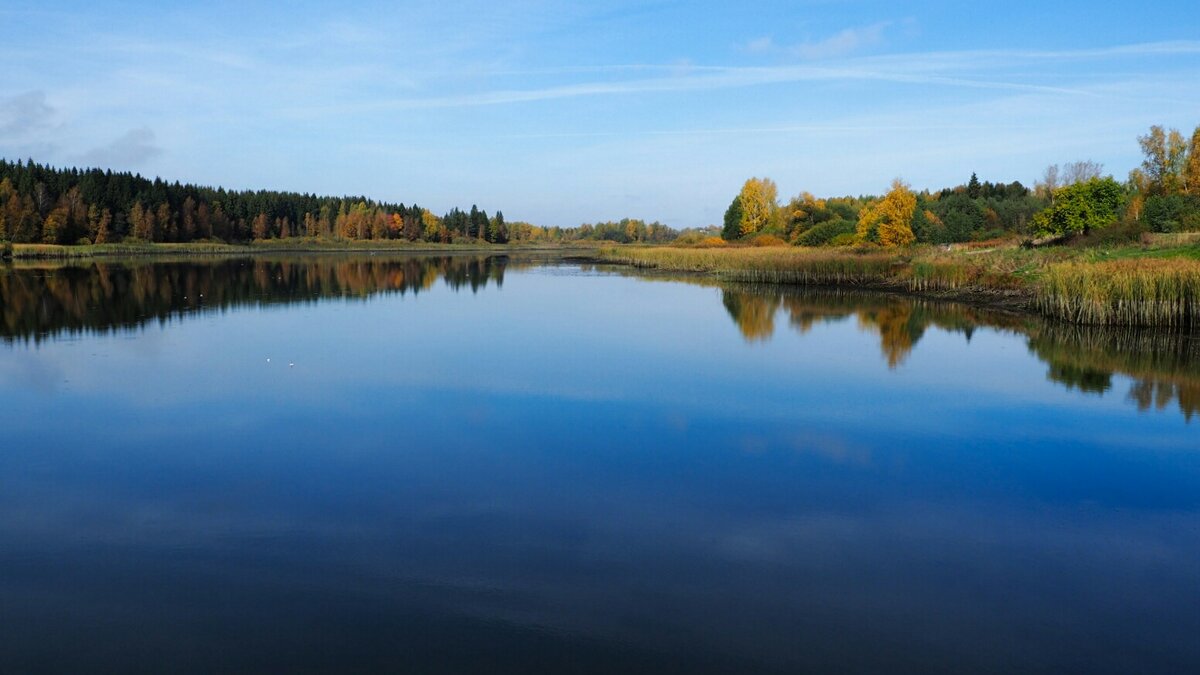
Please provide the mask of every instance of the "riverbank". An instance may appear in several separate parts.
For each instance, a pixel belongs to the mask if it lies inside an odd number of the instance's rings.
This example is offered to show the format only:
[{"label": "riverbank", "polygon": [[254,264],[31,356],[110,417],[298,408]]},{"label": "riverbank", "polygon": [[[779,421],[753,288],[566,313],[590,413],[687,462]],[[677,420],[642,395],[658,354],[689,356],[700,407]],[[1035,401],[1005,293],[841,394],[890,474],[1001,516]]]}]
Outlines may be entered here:
[{"label": "riverbank", "polygon": [[588,242],[572,242],[570,246],[540,243],[499,244],[467,243],[439,244],[393,240],[333,240],[295,237],[286,239],[273,239],[242,244],[229,244],[221,242],[159,243],[125,243],[80,245],[12,244],[12,259],[79,259],[134,256],[225,255],[240,255],[270,253],[428,253],[451,252],[474,253],[496,253],[510,251],[554,251],[593,248],[596,244]]},{"label": "riverbank", "polygon": [[596,252],[602,261],[651,269],[709,275],[728,281],[884,289],[1035,313],[1077,324],[1151,326],[1188,330],[1200,327],[1200,246],[1131,246],[1101,249],[1076,249],[1065,247],[1035,250],[1014,247],[985,250],[948,251],[934,246],[899,250],[778,247],[683,248],[679,247],[605,247]]},{"label": "riverbank", "polygon": [[1052,247],[1037,249],[1003,246],[989,249],[916,247],[900,250],[793,247],[789,246],[698,248],[674,246],[602,245],[592,242],[493,245],[476,243],[436,244],[401,241],[357,241],[291,238],[230,245],[218,242],[170,243],[129,243],[69,246],[14,244],[12,257],[19,261],[100,259],[130,257],[172,257],[206,255],[264,255],[298,253],[461,254],[492,254],[539,252],[579,255],[584,259],[673,272],[706,275],[723,281],[880,289],[1043,315],[1077,324],[1149,326],[1186,330],[1200,329],[1200,244],[1170,241],[1113,247]]}]

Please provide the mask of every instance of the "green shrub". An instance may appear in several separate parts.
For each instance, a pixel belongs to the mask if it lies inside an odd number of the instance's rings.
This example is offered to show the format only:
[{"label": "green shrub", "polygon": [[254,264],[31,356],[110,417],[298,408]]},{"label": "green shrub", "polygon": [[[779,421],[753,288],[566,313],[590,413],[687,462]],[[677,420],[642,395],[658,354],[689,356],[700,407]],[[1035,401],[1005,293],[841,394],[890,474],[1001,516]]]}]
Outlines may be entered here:
[{"label": "green shrub", "polygon": [[1117,246],[1141,242],[1142,234],[1147,230],[1143,222],[1124,221],[1109,227],[1094,230],[1086,236],[1080,238],[1071,243],[1075,246]]},{"label": "green shrub", "polygon": [[1035,215],[1034,220],[1035,231],[1041,235],[1055,235],[1086,234],[1093,230],[1109,226],[1116,222],[1124,197],[1122,186],[1111,177],[1095,178],[1055,190],[1053,205]]},{"label": "green shrub", "polygon": [[1191,231],[1200,229],[1200,197],[1174,194],[1165,196],[1159,195],[1149,197],[1146,201],[1142,211],[1142,219],[1152,231],[1168,233],[1172,232]]},{"label": "green shrub", "polygon": [[847,234],[854,235],[856,231],[856,224],[852,221],[839,218],[818,224],[804,231],[796,237],[795,244],[803,246],[820,246],[830,244],[832,239],[840,235]]}]

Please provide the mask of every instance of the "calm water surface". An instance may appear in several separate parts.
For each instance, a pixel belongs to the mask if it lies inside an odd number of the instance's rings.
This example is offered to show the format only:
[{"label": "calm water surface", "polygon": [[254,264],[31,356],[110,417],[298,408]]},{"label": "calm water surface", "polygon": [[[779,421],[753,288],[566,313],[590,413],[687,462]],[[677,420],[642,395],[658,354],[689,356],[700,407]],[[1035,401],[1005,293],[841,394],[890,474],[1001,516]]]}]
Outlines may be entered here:
[{"label": "calm water surface", "polygon": [[549,259],[489,257],[312,257],[0,267],[0,672],[628,672],[965,671],[1194,672],[1200,667],[1200,343],[1195,336],[1090,330],[885,295],[729,286]]}]

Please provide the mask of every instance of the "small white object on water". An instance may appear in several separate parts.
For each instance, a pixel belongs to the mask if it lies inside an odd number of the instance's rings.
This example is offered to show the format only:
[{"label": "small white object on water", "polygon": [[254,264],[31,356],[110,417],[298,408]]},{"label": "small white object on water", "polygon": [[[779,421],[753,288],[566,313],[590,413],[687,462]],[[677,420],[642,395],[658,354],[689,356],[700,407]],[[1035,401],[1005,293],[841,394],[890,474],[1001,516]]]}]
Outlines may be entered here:
[{"label": "small white object on water", "polygon": [[289,368],[294,367],[295,364],[293,363],[289,363]]},{"label": "small white object on water", "polygon": [[268,358],[266,360],[269,364],[271,360],[272,359]]}]

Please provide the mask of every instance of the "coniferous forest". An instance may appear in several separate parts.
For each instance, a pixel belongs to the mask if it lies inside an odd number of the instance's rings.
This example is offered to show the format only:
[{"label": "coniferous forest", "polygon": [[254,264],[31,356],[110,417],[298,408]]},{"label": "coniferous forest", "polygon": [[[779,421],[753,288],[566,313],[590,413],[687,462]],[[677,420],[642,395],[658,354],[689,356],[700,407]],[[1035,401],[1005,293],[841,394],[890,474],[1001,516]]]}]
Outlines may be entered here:
[{"label": "coniferous forest", "polygon": [[631,219],[570,228],[536,226],[523,222],[508,222],[500,210],[491,215],[474,205],[468,211],[455,207],[441,217],[416,204],[387,203],[360,196],[333,197],[282,191],[235,191],[142,177],[138,174],[97,169],[55,168],[29,160],[12,162],[0,158],[0,241],[53,244],[99,244],[121,242],[188,242],[212,240],[230,242],[302,237],[355,240],[402,240],[438,243],[469,242],[503,244],[512,241],[552,241],[595,239],[625,242],[665,242],[674,239],[679,232],[660,223]]}]

